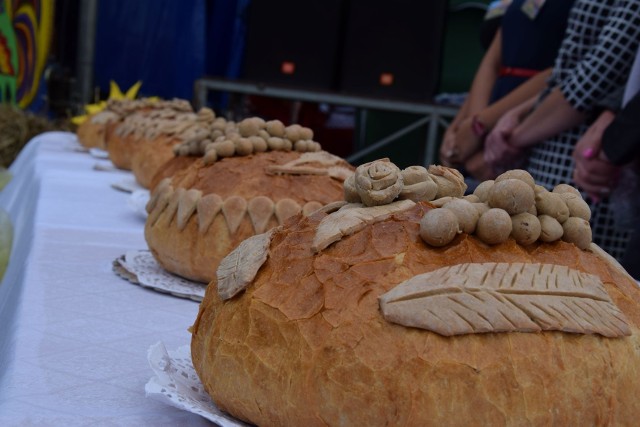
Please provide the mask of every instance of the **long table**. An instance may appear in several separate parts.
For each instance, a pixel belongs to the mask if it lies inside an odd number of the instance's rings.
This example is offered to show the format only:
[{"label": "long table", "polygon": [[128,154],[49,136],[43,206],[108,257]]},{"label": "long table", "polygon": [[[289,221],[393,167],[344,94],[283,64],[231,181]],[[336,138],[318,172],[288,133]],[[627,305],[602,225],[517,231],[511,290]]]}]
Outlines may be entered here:
[{"label": "long table", "polygon": [[112,261],[129,250],[145,249],[144,219],[127,205],[128,194],[113,188],[112,183],[133,182],[132,173],[115,170],[95,170],[96,164],[106,162],[81,151],[74,134],[57,132],[43,134],[30,141],[10,168],[14,178],[0,194],[0,207],[8,212],[14,227],[14,241],[9,265],[0,287],[0,426],[128,426],[211,425],[205,419],[145,397],[144,385],[153,374],[147,363],[147,349],[160,340],[170,349],[190,344],[188,329],[196,318],[198,303],[140,287],[117,276],[112,270]]}]

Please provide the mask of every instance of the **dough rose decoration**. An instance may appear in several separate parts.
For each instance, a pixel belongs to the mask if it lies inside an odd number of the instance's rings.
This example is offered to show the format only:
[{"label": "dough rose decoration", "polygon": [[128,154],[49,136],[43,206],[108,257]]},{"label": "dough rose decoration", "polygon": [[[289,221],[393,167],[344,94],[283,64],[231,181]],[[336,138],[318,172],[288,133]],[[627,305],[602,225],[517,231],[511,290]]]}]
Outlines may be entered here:
[{"label": "dough rose decoration", "polygon": [[436,199],[449,196],[454,197],[462,197],[466,191],[467,187],[462,174],[458,170],[438,165],[431,165],[428,169],[429,173],[438,186],[438,191],[435,197]]},{"label": "dough rose decoration", "polygon": [[400,169],[394,164],[387,159],[383,159],[376,161],[364,164],[356,168],[355,177],[355,182],[356,190],[362,202],[366,206],[377,206],[387,204],[394,200],[400,193],[403,187],[403,178]]},{"label": "dough rose decoration", "polygon": [[[387,158],[360,165],[356,170],[355,174],[344,181],[345,200],[350,203],[361,203],[366,206],[377,206],[390,203],[397,199],[403,200],[422,201],[433,201],[439,193],[445,195],[463,193],[467,186],[458,171],[442,166],[435,167],[431,166],[428,170],[421,166],[411,166],[401,170]],[[437,175],[430,174],[433,170]]]}]

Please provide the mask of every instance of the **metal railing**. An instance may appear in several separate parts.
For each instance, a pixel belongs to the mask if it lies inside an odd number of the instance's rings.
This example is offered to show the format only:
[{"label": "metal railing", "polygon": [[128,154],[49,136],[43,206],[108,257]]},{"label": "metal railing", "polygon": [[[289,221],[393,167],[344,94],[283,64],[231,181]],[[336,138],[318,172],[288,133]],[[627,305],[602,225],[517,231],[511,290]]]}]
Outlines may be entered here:
[{"label": "metal railing", "polygon": [[379,140],[354,152],[346,160],[354,164],[366,155],[387,145],[414,130],[423,126],[427,126],[427,134],[424,151],[423,166],[435,163],[437,159],[438,141],[438,129],[446,127],[457,112],[457,108],[430,103],[409,102],[397,100],[373,98],[325,91],[298,89],[253,82],[206,77],[196,80],[194,86],[194,107],[198,109],[207,105],[207,98],[210,91],[234,94],[255,95],[303,102],[318,103],[353,107],[363,112],[366,121],[366,110],[375,110],[408,113],[422,116],[418,120]]}]

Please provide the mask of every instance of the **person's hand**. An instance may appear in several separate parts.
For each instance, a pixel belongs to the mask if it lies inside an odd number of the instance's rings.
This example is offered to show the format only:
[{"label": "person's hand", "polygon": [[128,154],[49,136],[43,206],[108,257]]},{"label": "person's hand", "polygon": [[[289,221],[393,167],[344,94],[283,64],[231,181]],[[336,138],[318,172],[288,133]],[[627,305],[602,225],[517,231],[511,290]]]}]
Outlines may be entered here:
[{"label": "person's hand", "polygon": [[454,127],[453,125],[448,128],[445,134],[440,150],[440,154],[442,165],[450,167],[461,166],[475,153],[480,151],[483,143],[482,138],[475,133],[473,129],[473,118],[466,118],[461,121]]},{"label": "person's hand", "polygon": [[449,167],[454,167],[457,163],[456,133],[458,128],[457,123],[451,123],[449,127],[446,129],[440,149],[440,161],[442,165]]},{"label": "person's hand", "polygon": [[471,156],[464,164],[465,170],[474,178],[481,182],[488,180],[495,179],[497,174],[495,172],[492,167],[491,167],[484,161],[484,157],[482,151],[479,151]]},{"label": "person's hand", "polygon": [[457,161],[462,164],[469,160],[471,156],[480,151],[481,151],[483,143],[483,138],[473,130],[473,118],[467,118],[459,124],[455,137],[455,144],[457,151]]},{"label": "person's hand", "polygon": [[495,170],[503,170],[507,169],[522,158],[525,150],[510,143],[510,140],[516,127],[520,124],[520,119],[519,114],[512,110],[503,115],[496,124],[485,140],[484,155],[485,162]]},{"label": "person's hand", "polygon": [[612,122],[615,117],[613,113],[605,110],[583,135],[574,148],[573,157],[575,161],[575,166],[573,174],[573,178],[578,187],[582,189],[588,194],[590,198],[597,202],[603,197],[608,196],[617,183],[621,169],[609,161],[601,147],[603,133],[607,126]]}]

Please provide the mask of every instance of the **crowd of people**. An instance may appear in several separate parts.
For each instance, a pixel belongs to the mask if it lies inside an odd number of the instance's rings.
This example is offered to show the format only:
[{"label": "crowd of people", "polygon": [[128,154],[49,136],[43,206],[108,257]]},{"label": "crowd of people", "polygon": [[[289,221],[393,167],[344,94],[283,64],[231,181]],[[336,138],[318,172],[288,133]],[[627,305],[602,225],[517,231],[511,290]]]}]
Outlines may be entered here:
[{"label": "crowd of people", "polygon": [[592,210],[591,223],[594,242],[620,261],[635,278],[640,277],[640,268],[637,264],[640,229],[634,220],[640,213],[638,194],[640,162],[640,0],[502,0],[493,2],[487,10],[486,28],[495,29],[463,105],[445,133],[440,150],[440,163],[458,168],[464,173],[470,188],[481,181],[493,178],[507,169],[520,168],[528,170],[537,183],[551,189],[559,183],[571,183],[582,191]]}]

